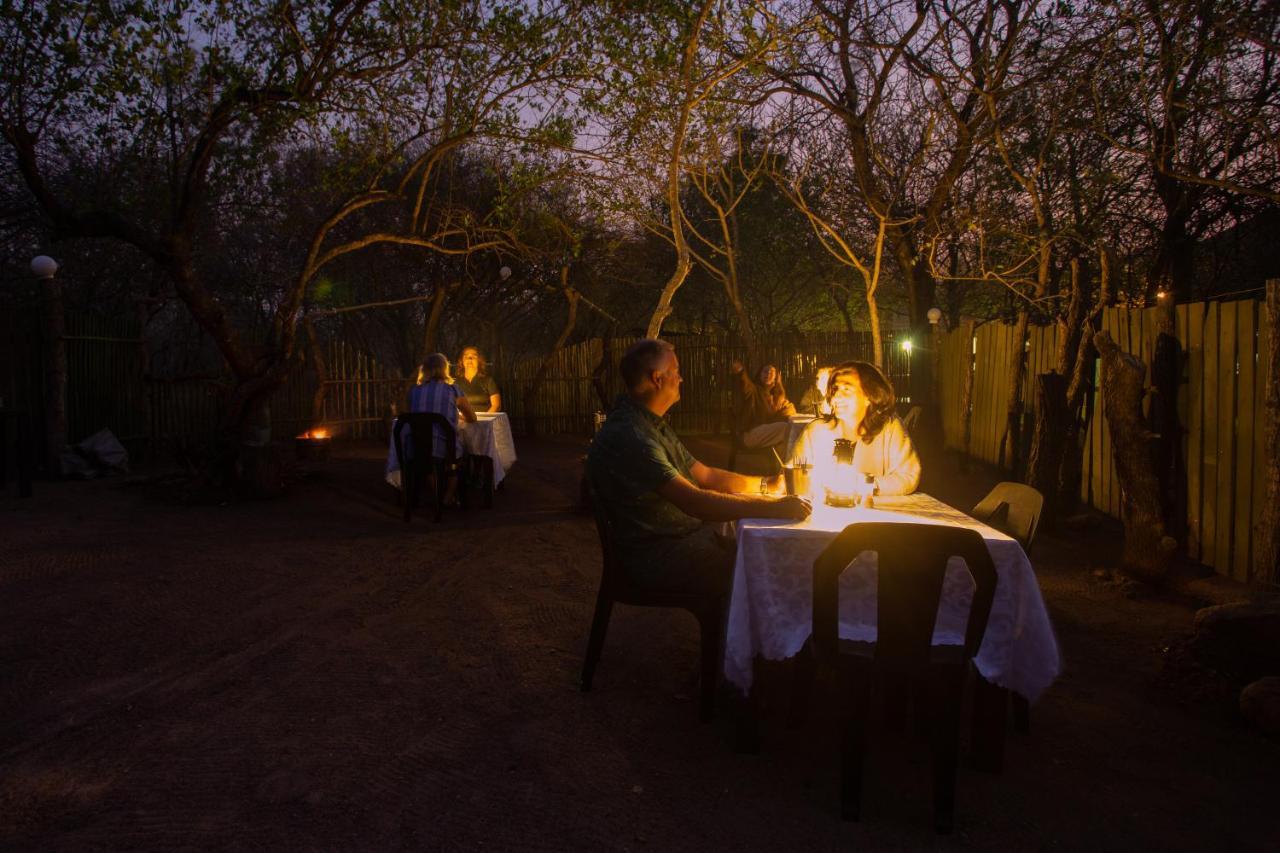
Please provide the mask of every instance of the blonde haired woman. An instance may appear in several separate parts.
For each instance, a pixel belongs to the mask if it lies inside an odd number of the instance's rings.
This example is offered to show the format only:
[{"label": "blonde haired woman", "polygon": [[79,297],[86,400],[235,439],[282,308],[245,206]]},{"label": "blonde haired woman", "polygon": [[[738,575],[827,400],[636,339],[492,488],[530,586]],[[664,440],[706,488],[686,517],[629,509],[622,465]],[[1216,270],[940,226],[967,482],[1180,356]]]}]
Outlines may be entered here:
[{"label": "blonde haired woman", "polygon": [[[459,411],[467,424],[476,422],[475,412],[467,399],[454,384],[447,357],[439,352],[425,358],[422,368],[423,381],[410,391],[409,411],[416,413],[435,413],[443,416],[457,432]],[[445,437],[437,426],[433,442],[433,455],[443,459]],[[456,443],[456,455],[460,458],[463,454],[463,442],[459,439]]]}]

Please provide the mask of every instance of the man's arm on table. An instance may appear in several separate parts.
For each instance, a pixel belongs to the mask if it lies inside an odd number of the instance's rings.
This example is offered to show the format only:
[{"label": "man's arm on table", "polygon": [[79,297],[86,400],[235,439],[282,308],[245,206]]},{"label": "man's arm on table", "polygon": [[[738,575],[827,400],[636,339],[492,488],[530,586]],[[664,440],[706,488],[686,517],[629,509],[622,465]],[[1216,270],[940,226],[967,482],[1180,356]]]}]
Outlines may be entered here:
[{"label": "man's arm on table", "polygon": [[758,495],[760,490],[761,477],[744,475],[734,472],[705,465],[695,460],[690,469],[691,478],[694,485],[704,490],[739,495]]},{"label": "man's arm on table", "polygon": [[[765,518],[778,518],[799,520],[808,517],[811,508],[808,501],[796,496],[778,497],[764,496],[757,494],[734,494],[702,487],[681,476],[677,475],[658,488],[657,493],[688,515],[710,522],[730,521],[748,517]],[[705,469],[740,478],[745,481],[758,483],[758,479],[745,477],[716,469]]]}]

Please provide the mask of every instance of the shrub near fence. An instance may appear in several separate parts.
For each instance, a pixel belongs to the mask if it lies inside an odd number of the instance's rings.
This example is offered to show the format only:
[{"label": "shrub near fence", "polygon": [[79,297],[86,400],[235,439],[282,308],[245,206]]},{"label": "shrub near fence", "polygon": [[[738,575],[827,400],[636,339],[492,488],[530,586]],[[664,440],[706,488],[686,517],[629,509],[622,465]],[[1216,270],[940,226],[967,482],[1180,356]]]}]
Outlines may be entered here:
[{"label": "shrub near fence", "polygon": [[[1259,300],[1181,304],[1176,309],[1177,333],[1184,352],[1178,407],[1186,472],[1179,494],[1186,527],[1188,555],[1224,574],[1243,581],[1251,578],[1253,533],[1263,508],[1265,452],[1262,436],[1266,375],[1259,367],[1260,354],[1265,353],[1270,331]],[[997,465],[1006,423],[1010,355],[1015,345],[1011,324],[991,323],[962,327],[943,335],[940,393],[947,446]],[[1081,500],[1115,518],[1120,516],[1120,494],[1101,394],[1095,392],[1093,417],[1084,436]],[[1121,348],[1150,364],[1156,336],[1156,310],[1116,307],[1103,312],[1103,326]],[[1027,374],[1022,388],[1028,417],[1034,416],[1034,377],[1056,366],[1057,332],[1053,327],[1042,327],[1029,334]],[[971,438],[966,449],[964,437],[964,383],[972,382],[970,417]]]}]

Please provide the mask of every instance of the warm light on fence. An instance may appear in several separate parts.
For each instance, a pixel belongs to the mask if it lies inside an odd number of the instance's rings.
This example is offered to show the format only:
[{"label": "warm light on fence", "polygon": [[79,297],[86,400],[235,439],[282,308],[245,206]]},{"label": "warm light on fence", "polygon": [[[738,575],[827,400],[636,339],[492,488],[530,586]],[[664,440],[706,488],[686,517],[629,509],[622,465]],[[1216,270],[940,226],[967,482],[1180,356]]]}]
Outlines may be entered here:
[{"label": "warm light on fence", "polygon": [[901,342],[901,349],[909,355],[912,351],[913,345],[911,340],[908,339]]}]

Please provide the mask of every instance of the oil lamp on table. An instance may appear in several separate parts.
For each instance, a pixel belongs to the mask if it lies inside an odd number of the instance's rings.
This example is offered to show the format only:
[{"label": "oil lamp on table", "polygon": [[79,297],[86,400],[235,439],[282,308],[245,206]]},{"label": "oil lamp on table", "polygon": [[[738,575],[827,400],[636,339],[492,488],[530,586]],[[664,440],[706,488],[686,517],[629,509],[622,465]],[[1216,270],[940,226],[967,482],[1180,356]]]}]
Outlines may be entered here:
[{"label": "oil lamp on table", "polygon": [[825,504],[835,507],[843,507],[870,506],[871,475],[862,475],[854,468],[854,441],[842,438],[835,440],[834,445],[831,471],[825,490]]}]

